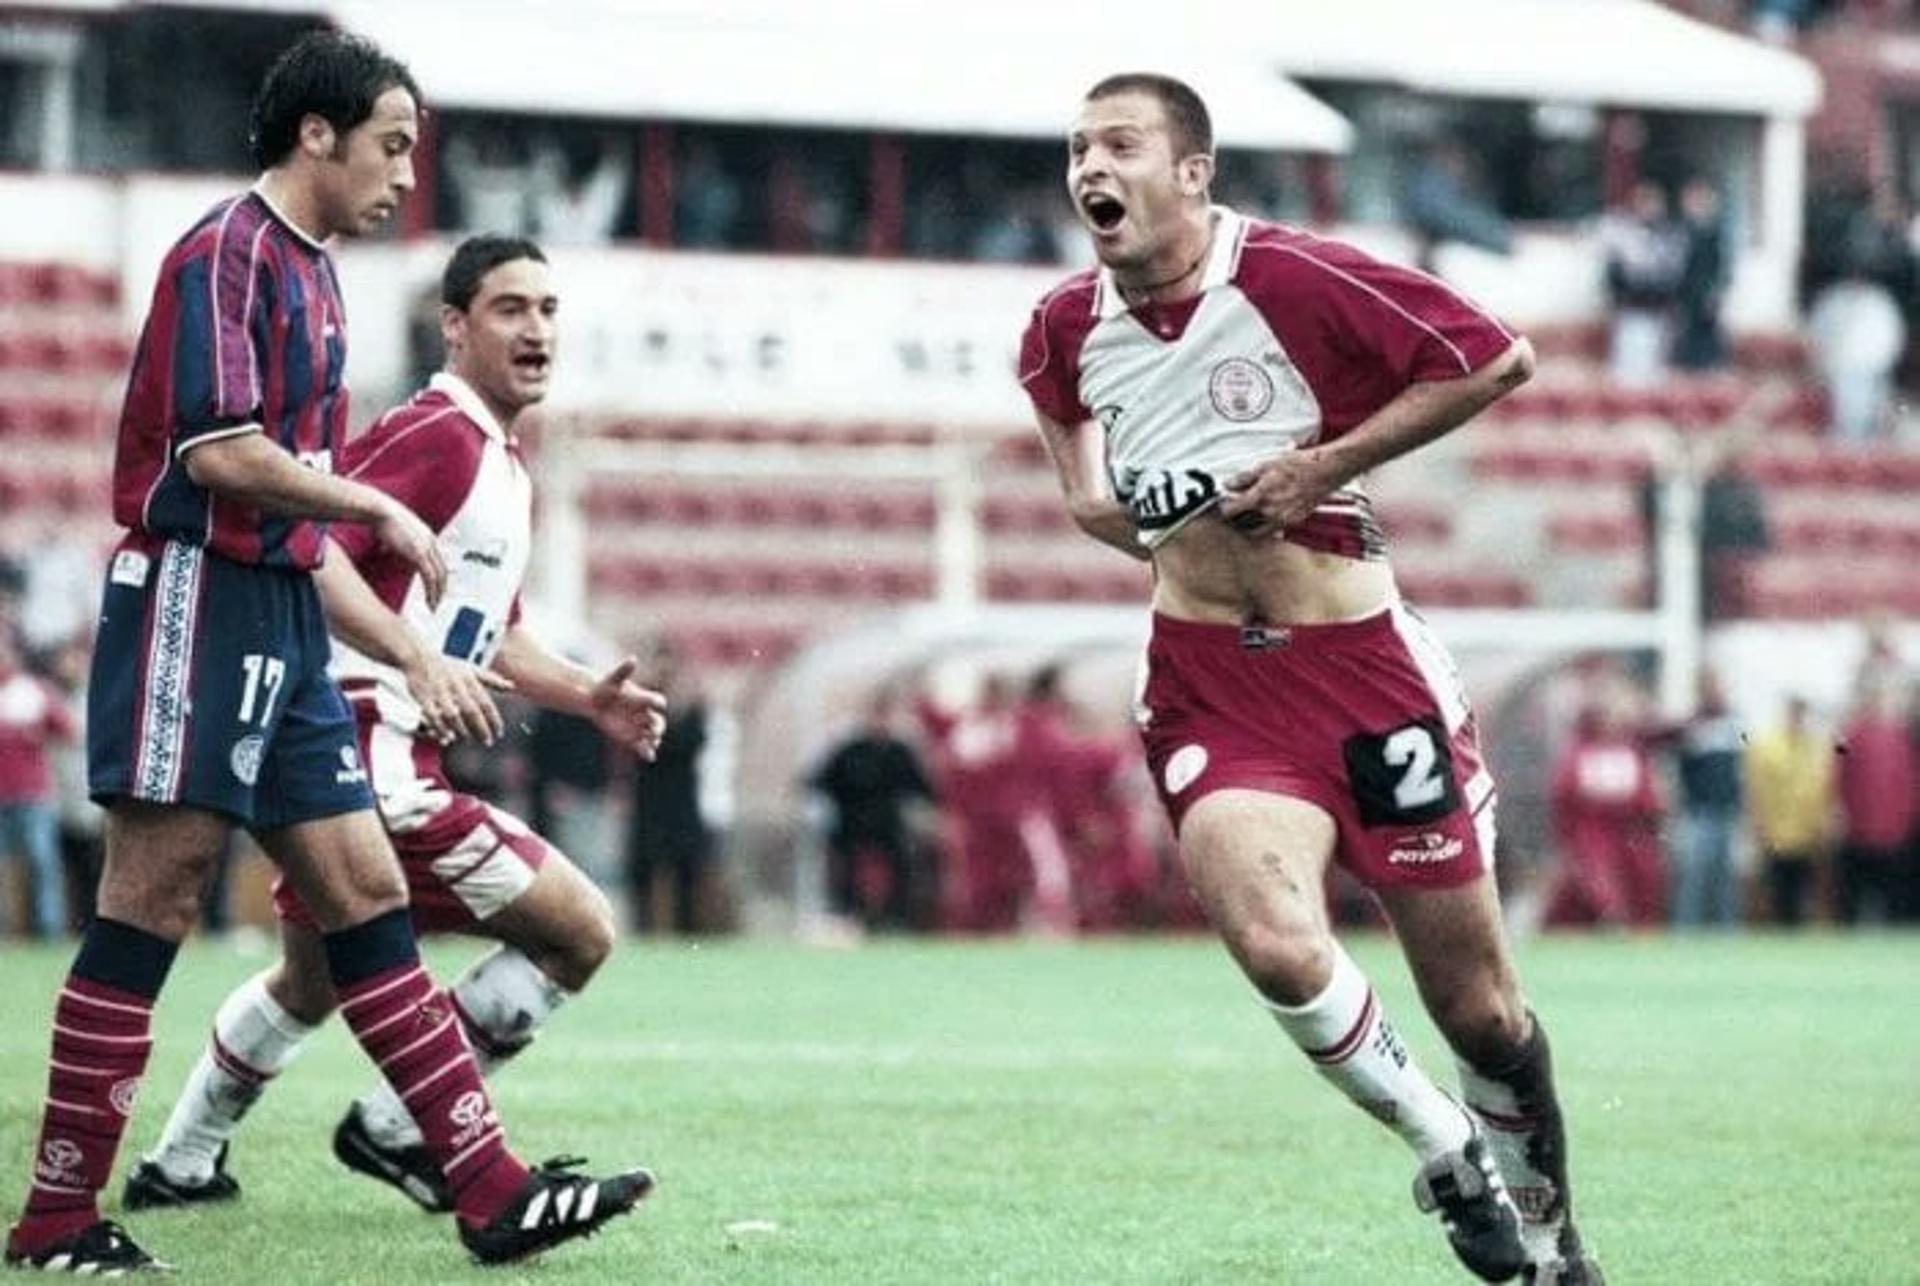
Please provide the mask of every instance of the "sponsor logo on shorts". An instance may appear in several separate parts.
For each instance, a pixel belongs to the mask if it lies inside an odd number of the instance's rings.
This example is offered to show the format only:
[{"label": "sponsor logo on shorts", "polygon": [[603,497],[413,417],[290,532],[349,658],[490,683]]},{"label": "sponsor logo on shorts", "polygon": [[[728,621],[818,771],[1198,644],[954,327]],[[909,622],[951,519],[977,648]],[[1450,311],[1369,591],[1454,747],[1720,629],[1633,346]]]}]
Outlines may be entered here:
[{"label": "sponsor logo on shorts", "polygon": [[1424,832],[1417,835],[1410,842],[1391,848],[1386,856],[1389,864],[1417,866],[1441,864],[1459,857],[1464,851],[1464,841],[1438,832]]},{"label": "sponsor logo on shorts", "polygon": [[152,562],[149,556],[137,550],[121,550],[115,556],[111,565],[110,579],[113,584],[139,588],[145,586]]},{"label": "sponsor logo on shorts", "polygon": [[257,782],[264,754],[264,737],[259,734],[249,734],[235,743],[230,752],[229,759],[230,768],[236,778],[249,787],[254,786]]},{"label": "sponsor logo on shorts", "polygon": [[341,746],[339,756],[342,766],[335,774],[336,784],[355,784],[364,783],[368,780],[367,772],[361,762],[357,749],[352,746]]},{"label": "sponsor logo on shorts", "polygon": [[1271,408],[1275,397],[1275,387],[1272,377],[1254,361],[1238,356],[1228,358],[1215,366],[1209,379],[1209,397],[1216,412],[1227,420],[1238,422],[1257,420]]},{"label": "sponsor logo on shorts", "polygon": [[128,1077],[114,1083],[109,1092],[109,1100],[114,1110],[124,1117],[131,1117],[140,1086],[139,1077]]},{"label": "sponsor logo on shorts", "polygon": [[1190,744],[1179,749],[1167,761],[1163,775],[1165,787],[1169,794],[1177,794],[1189,787],[1205,770],[1210,759],[1204,746]]}]

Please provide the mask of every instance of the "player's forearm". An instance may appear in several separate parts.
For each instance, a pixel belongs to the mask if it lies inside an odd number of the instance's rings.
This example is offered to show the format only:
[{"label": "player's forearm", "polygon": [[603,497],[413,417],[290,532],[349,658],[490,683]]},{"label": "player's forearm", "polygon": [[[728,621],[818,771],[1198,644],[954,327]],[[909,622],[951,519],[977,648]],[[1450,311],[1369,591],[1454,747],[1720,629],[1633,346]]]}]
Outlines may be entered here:
[{"label": "player's forearm", "polygon": [[1444,436],[1529,379],[1535,366],[1530,342],[1518,338],[1508,350],[1472,374],[1457,379],[1416,383],[1334,442],[1311,450],[1345,482]]},{"label": "player's forearm", "polygon": [[321,567],[315,572],[315,581],[332,634],[370,658],[403,670],[412,669],[429,651],[427,642],[381,600],[341,550],[331,547]]},{"label": "player's forearm", "polygon": [[516,624],[505,633],[492,665],[494,670],[512,683],[518,694],[537,706],[579,716],[590,716],[592,712],[592,694],[596,680],[592,672],[553,653],[532,631]]},{"label": "player's forearm", "polygon": [[195,484],[223,497],[269,513],[301,518],[369,522],[383,518],[397,502],[371,487],[309,468],[258,432],[218,439],[189,449],[185,456],[186,471]]},{"label": "player's forearm", "polygon": [[1104,465],[1104,432],[1092,421],[1070,426],[1060,424],[1043,415],[1037,417],[1038,429],[1055,467],[1070,517],[1083,532],[1131,557],[1146,560],[1149,553],[1138,542],[1130,514],[1113,494]]}]

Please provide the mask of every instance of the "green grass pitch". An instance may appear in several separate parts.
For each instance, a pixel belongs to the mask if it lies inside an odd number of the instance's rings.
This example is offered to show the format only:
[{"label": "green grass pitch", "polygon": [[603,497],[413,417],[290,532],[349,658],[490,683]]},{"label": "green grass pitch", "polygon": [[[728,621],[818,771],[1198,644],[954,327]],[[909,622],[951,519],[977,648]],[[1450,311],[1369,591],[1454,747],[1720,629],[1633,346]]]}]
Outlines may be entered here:
[{"label": "green grass pitch", "polygon": [[[564,1151],[656,1167],[662,1186],[636,1215],[527,1269],[470,1268],[446,1227],[331,1161],[328,1132],[368,1071],[337,1023],[288,1071],[242,1130],[232,1164],[247,1190],[240,1205],[213,1212],[144,1214],[129,1221],[139,1238],[198,1282],[345,1283],[1194,1283],[1411,1284],[1467,1281],[1407,1193],[1413,1163],[1398,1141],[1339,1099],[1289,1046],[1208,939],[1076,943],[894,942],[844,952],[734,941],[624,946],[596,983],[495,1086],[518,1151],[533,1159]],[[1920,1283],[1920,938],[1542,939],[1521,952],[1529,993],[1550,1024],[1572,1133],[1580,1221],[1615,1284]],[[17,1209],[41,1095],[47,1016],[67,951],[8,948],[0,956],[0,1196]],[[265,960],[223,944],[185,950],[155,1022],[159,1043],[128,1142],[151,1143],[225,990]],[[1452,1073],[1388,940],[1359,937],[1355,949],[1428,1069]],[[432,951],[443,977],[473,953],[458,942]]]}]

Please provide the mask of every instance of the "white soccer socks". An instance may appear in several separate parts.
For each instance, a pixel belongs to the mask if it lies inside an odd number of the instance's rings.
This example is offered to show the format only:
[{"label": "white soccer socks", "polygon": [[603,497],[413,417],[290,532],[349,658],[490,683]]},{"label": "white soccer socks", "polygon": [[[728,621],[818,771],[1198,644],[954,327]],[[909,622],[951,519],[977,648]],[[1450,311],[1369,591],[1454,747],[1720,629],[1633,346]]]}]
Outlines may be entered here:
[{"label": "white soccer socks", "polygon": [[1266,1002],[1277,1021],[1323,1075],[1359,1106],[1401,1136],[1423,1162],[1464,1147],[1472,1131],[1466,1113],[1425,1075],[1398,1038],[1369,982],[1342,947],[1335,943],[1333,976],[1320,994],[1299,1008]]},{"label": "white soccer socks", "polygon": [[[475,962],[448,990],[456,1014],[483,1076],[491,1076],[493,1070],[522,1051],[570,995],[516,948],[502,945]],[[363,1122],[376,1143],[396,1149],[421,1144],[421,1134],[403,1104],[389,1086],[383,1083],[357,1101]]]},{"label": "white soccer socks", "polygon": [[313,1029],[286,1012],[268,993],[263,973],[252,978],[230,994],[216,1014],[211,1039],[178,1098],[157,1145],[148,1157],[174,1180],[187,1183],[203,1182],[213,1175],[218,1153],[270,1080],[292,1061]]}]

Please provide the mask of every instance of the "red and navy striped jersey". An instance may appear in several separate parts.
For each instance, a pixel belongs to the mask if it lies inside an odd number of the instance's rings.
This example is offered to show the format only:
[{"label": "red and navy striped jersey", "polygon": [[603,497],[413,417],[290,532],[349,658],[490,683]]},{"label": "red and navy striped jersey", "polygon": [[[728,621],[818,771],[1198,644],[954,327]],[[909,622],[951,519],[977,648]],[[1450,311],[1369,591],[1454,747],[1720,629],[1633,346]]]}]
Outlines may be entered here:
[{"label": "red and navy striped jersey", "polygon": [[161,266],[148,316],[138,343],[120,423],[113,479],[113,517],[126,527],[202,546],[240,563],[312,569],[321,559],[325,523],[267,513],[237,498],[218,496],[194,483],[184,465],[187,451],[213,439],[258,430],[308,466],[331,472],[332,453],[345,439],[348,411],[345,320],[335,268],[323,247],[290,224],[257,189],[218,204],[175,244]]}]

